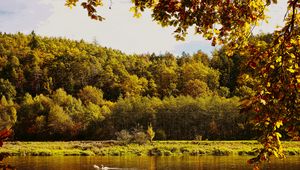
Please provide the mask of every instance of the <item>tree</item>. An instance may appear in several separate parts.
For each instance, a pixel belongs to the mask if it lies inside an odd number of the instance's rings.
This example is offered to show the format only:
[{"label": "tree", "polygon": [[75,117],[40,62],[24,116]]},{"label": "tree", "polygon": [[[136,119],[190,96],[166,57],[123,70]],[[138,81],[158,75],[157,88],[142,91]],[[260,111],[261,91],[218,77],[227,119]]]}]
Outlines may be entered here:
[{"label": "tree", "polygon": [[139,78],[135,75],[130,75],[125,79],[126,80],[122,82],[121,87],[121,88],[123,92],[125,97],[127,97],[141,95],[148,83],[146,79],[144,78]]},{"label": "tree", "polygon": [[288,13],[287,14],[285,26],[280,30],[274,32],[272,42],[263,46],[259,46],[260,44],[250,42],[248,46],[249,52],[252,53],[249,64],[255,71],[255,77],[259,79],[256,86],[256,95],[244,101],[244,109],[246,110],[250,109],[256,112],[254,120],[258,127],[263,130],[263,136],[259,139],[264,145],[264,147],[257,158],[252,159],[250,162],[257,162],[263,160],[268,160],[271,155],[281,158],[284,158],[283,150],[280,140],[282,136],[279,132],[285,130],[290,137],[294,140],[300,140],[299,133],[300,128],[299,124],[300,116],[300,67],[299,69],[300,62],[299,58],[300,54],[299,47],[299,35],[300,31],[299,27],[300,21],[300,15],[298,11],[300,3],[299,1],[289,1]]},{"label": "tree", "polygon": [[11,126],[16,122],[17,118],[17,112],[16,107],[13,101],[10,99],[7,100],[5,96],[3,96],[1,97],[0,106],[0,116],[1,124],[0,122],[1,129],[0,129],[1,131],[3,127],[4,129],[4,125],[9,125]]},{"label": "tree", "polygon": [[159,97],[164,98],[162,97],[167,96],[176,95],[177,91],[178,76],[177,69],[178,71],[178,66],[176,60],[176,59],[172,54],[168,53],[167,53],[163,56],[154,56],[152,59],[152,64],[149,69],[151,72],[153,76],[154,82],[155,80],[156,89],[159,95]]},{"label": "tree", "polygon": [[194,97],[203,96],[207,95],[211,93],[206,83],[198,79],[193,79],[195,80],[189,80],[184,86],[183,90],[183,94],[188,95]]},{"label": "tree", "polygon": [[[71,117],[64,111],[62,107],[58,105],[55,105],[51,107],[48,118],[49,124],[48,124],[50,132],[50,135],[55,135],[55,138],[59,139],[60,138],[63,136],[68,135],[72,132],[72,130],[74,127],[74,122],[73,122]],[[56,136],[57,134],[58,136],[58,137]]]},{"label": "tree", "polygon": [[220,72],[222,76],[221,76],[219,81],[221,86],[224,86],[229,88],[231,92],[234,91],[237,86],[237,78],[241,71],[241,66],[240,62],[243,57],[236,55],[229,57],[225,54],[226,50],[225,52],[224,46],[223,48],[213,53],[213,57],[210,62],[210,66],[215,69],[216,69]]},{"label": "tree", "polygon": [[147,134],[149,138],[150,142],[152,142],[154,137],[155,137],[155,133],[153,129],[151,122],[148,126],[147,133]]},{"label": "tree", "polygon": [[32,50],[33,50],[39,47],[39,43],[40,45],[38,38],[37,38],[35,33],[33,30],[31,33],[31,39],[28,45],[29,45]]},{"label": "tree", "polygon": [[[283,158],[283,153],[280,138],[279,128],[285,128],[293,138],[299,139],[299,123],[300,103],[299,94],[300,85],[299,52],[299,34],[300,14],[299,10],[300,0],[291,0],[287,1],[288,7],[285,19],[285,25],[273,34],[272,42],[267,45],[267,50],[262,50],[260,44],[248,42],[251,35],[252,28],[267,17],[265,13],[267,8],[271,4],[276,4],[278,0],[246,0],[242,1],[234,0],[218,0],[210,1],[188,0],[166,0],[162,1],[152,0],[132,0],[134,5],[131,9],[137,17],[141,15],[141,12],[148,8],[152,11],[152,19],[163,26],[172,26],[176,28],[174,32],[176,39],[183,40],[186,35],[189,28],[194,27],[196,33],[212,41],[212,45],[221,44],[227,44],[229,48],[225,51],[227,55],[232,55],[235,49],[244,50],[253,56],[252,61],[248,64],[257,72],[256,76],[259,80],[255,95],[244,102],[243,106],[244,110],[255,110],[257,113],[254,119],[261,128],[264,128],[264,134],[261,141],[264,147],[257,158],[249,162],[254,163],[267,159],[272,155]],[[102,16],[97,15],[96,7],[103,5],[101,0],[86,0],[81,4],[88,12],[88,14],[92,19],[103,20]],[[75,6],[78,0],[66,0],[66,5],[70,7]]]},{"label": "tree", "polygon": [[214,90],[218,88],[219,86],[219,72],[207,66],[200,62],[195,62],[191,61],[191,62],[183,64],[181,68],[181,78],[183,83],[183,87],[187,85],[191,80],[193,81],[197,79],[203,82],[207,85],[210,90]]},{"label": "tree", "polygon": [[103,92],[100,90],[92,86],[85,86],[84,88],[79,91],[78,96],[85,105],[86,105],[90,102],[94,103],[94,104],[102,106],[104,103],[103,96]]},{"label": "tree", "polygon": [[12,100],[11,99],[7,100],[5,96],[2,96],[0,102],[0,146],[1,148],[3,144],[3,140],[4,140],[11,136],[13,132],[12,131],[12,127],[15,123],[17,119],[17,115],[16,106]]},{"label": "tree", "polygon": [[16,95],[16,91],[14,86],[7,80],[5,80],[1,78],[0,81],[0,96],[5,96],[7,98],[14,98]]}]

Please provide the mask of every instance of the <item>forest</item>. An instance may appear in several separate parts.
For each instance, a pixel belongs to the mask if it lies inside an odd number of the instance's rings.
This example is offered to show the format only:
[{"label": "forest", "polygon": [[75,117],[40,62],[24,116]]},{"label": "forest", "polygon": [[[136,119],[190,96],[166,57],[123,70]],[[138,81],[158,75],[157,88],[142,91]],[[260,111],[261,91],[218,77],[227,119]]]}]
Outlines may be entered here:
[{"label": "forest", "polygon": [[[175,56],[170,53],[160,54],[127,55],[118,50],[103,47],[96,42],[90,43],[62,38],[44,37],[37,35],[33,31],[29,36],[22,33],[13,34],[0,33],[0,114],[1,122],[6,122],[12,123],[14,134],[11,140],[101,140],[116,139],[121,132],[145,132],[151,124],[155,133],[154,140],[239,140],[254,139],[261,135],[259,130],[253,128],[253,124],[247,120],[253,115],[251,111],[240,113],[241,99],[253,96],[256,80],[251,69],[248,65],[249,59],[246,53],[239,52],[227,58],[225,46],[213,52],[211,57],[200,51],[192,55],[184,53],[180,56]],[[270,39],[271,35],[260,35],[252,38],[252,41],[258,41],[262,44],[267,44]]]}]

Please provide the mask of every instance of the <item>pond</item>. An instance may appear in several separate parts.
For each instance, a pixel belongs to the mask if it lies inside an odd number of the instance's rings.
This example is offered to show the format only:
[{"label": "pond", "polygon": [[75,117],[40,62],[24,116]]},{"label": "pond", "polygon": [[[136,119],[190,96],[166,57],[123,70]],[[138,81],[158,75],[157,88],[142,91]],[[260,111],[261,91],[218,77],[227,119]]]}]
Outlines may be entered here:
[{"label": "pond", "polygon": [[[231,170],[235,169],[242,170],[252,170],[252,165],[247,165],[246,161],[251,157],[243,156],[193,156],[171,157],[104,157],[97,156],[93,157],[76,156],[54,157],[56,156],[42,157],[38,156],[34,157],[10,157],[5,159],[4,162],[15,166],[19,170],[95,170],[94,165],[101,167],[101,163],[105,166],[122,170]],[[266,163],[263,165],[263,169],[278,170],[292,170],[300,168],[300,157],[296,156],[290,157],[282,161],[275,159],[270,163]]]}]

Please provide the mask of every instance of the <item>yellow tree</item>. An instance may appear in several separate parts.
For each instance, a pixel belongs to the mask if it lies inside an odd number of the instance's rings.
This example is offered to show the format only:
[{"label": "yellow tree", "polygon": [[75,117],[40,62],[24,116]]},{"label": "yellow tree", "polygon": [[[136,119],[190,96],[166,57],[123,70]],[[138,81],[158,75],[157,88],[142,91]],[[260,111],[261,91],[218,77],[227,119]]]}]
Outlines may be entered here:
[{"label": "yellow tree", "polygon": [[154,137],[155,137],[155,133],[153,129],[151,122],[148,126],[147,133],[147,134],[149,138],[150,142],[152,142]]}]

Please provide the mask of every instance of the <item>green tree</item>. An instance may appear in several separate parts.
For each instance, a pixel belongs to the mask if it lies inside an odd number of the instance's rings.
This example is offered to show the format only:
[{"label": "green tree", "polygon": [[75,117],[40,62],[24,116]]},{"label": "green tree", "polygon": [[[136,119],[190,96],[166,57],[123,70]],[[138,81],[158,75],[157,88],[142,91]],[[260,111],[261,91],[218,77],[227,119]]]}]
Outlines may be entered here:
[{"label": "green tree", "polygon": [[55,139],[59,139],[66,136],[72,135],[73,130],[74,126],[74,123],[72,119],[64,110],[61,106],[57,105],[53,105],[50,109],[48,119],[49,123],[48,126],[50,131],[50,135],[54,136]]},{"label": "green tree", "polygon": [[12,100],[10,99],[7,100],[5,96],[3,96],[1,97],[0,106],[0,130],[2,130],[6,128],[8,128],[8,129],[12,127],[16,121],[17,119],[17,111],[16,106]]},{"label": "green tree", "polygon": [[196,79],[203,82],[207,85],[210,90],[215,90],[219,88],[219,72],[213,69],[206,66],[201,62],[196,62],[190,61],[192,62],[188,62],[182,65],[181,70],[181,78],[183,86],[185,86],[190,82],[191,84],[191,80],[195,82]]},{"label": "green tree", "polygon": [[14,86],[7,80],[5,80],[1,78],[0,81],[0,96],[4,96],[9,99],[13,99],[17,94],[17,93]]},{"label": "green tree", "polygon": [[40,43],[39,40],[34,31],[32,31],[30,35],[31,35],[31,39],[28,45],[29,45],[32,50],[33,50],[39,47]]},{"label": "green tree", "polygon": [[229,88],[231,92],[235,90],[236,87],[237,89],[237,79],[241,72],[241,68],[242,66],[241,61],[243,57],[236,55],[231,56],[233,57],[229,57],[225,54],[226,50],[223,48],[213,53],[213,57],[210,62],[210,66],[215,69],[219,71],[221,74],[219,81],[221,86],[227,87]]},{"label": "green tree", "polygon": [[164,98],[162,97],[167,96],[177,95],[178,91],[177,87],[178,81],[178,67],[176,59],[172,54],[166,53],[168,54],[166,54],[162,56],[153,56],[151,60],[152,60],[152,64],[149,69],[153,77],[153,79],[155,83],[151,85],[156,85],[156,90],[160,98]]},{"label": "green tree", "polygon": [[[0,106],[0,146],[1,148],[3,144],[3,140],[5,140],[10,137],[13,133],[12,127],[13,127],[17,119],[17,111],[16,106],[12,100],[10,99],[7,101],[6,97],[4,96],[1,97]],[[2,154],[1,157],[3,156]],[[4,157],[6,157],[5,155]]]},{"label": "green tree", "polygon": [[18,120],[15,127],[15,138],[17,139],[28,140],[37,140],[41,138],[43,135],[46,139],[50,138],[46,135],[49,135],[48,131],[47,122],[48,114],[52,105],[53,105],[53,101],[48,97],[41,94],[33,98],[30,94],[26,93],[18,110]]},{"label": "green tree", "polygon": [[205,66],[209,66],[209,62],[210,62],[208,55],[207,55],[200,50],[198,51],[194,54],[192,56],[192,60],[196,62],[200,62],[204,64]]}]

